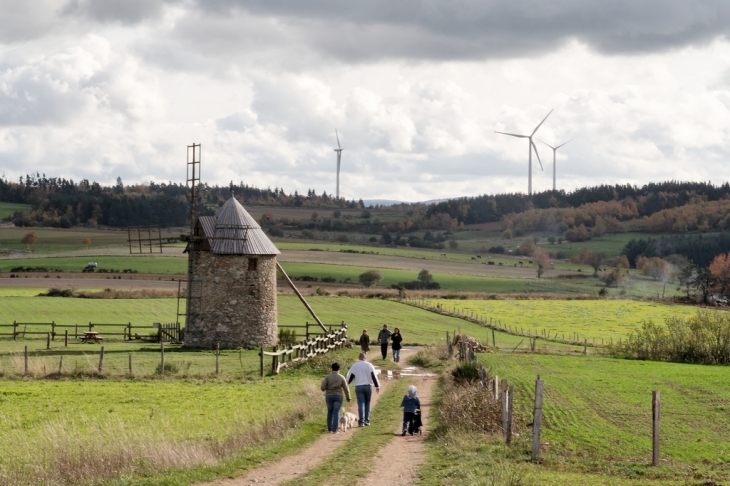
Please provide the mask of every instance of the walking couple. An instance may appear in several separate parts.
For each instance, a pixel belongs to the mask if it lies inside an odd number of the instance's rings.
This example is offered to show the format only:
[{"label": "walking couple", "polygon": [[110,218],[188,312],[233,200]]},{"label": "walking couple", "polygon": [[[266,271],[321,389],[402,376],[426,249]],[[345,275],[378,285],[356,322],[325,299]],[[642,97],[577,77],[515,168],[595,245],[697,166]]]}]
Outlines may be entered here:
[{"label": "walking couple", "polygon": [[[400,360],[400,352],[402,348],[401,344],[403,339],[399,328],[395,328],[393,332],[389,330],[387,325],[383,325],[382,329],[378,335],[377,340],[381,348],[381,354],[384,361],[387,357],[389,341],[392,341],[393,360],[397,364]],[[359,340],[359,343],[364,354],[369,351],[370,338],[365,329]]]},{"label": "walking couple", "polygon": [[344,378],[339,372],[341,366],[337,363],[331,364],[332,372],[325,377],[321,384],[321,390],[325,392],[325,398],[328,410],[327,417],[328,432],[337,434],[338,430],[340,409],[343,401],[343,393],[349,403],[351,399],[349,384],[354,381],[356,397],[358,404],[358,427],[370,426],[370,407],[373,385],[377,393],[381,390],[374,366],[365,360],[365,353],[360,353],[358,361],[353,364]]}]

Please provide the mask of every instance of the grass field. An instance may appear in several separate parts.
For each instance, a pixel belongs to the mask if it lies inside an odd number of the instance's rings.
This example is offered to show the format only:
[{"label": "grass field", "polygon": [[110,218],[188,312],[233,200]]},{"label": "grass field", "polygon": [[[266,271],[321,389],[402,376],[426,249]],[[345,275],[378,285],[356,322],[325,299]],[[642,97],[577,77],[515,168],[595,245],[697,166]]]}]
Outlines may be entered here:
[{"label": "grass field", "polygon": [[0,202],[0,219],[3,219],[14,214],[16,211],[27,212],[31,211],[31,206],[26,204],[21,204],[4,202]]},{"label": "grass field", "polygon": [[[558,472],[588,472],[628,478],[657,478],[674,479],[679,475],[698,480],[711,479],[727,481],[730,477],[730,414],[730,391],[726,385],[727,367],[689,365],[601,358],[536,355],[479,355],[480,360],[502,378],[507,378],[515,388],[515,407],[529,416],[531,412],[535,377],[538,373],[545,383],[543,443],[548,444],[541,457],[544,467]],[[651,393],[654,389],[661,392],[661,443],[662,465],[657,468],[648,467],[651,457]]]},{"label": "grass field", "polygon": [[689,317],[697,313],[697,307],[627,300],[458,300],[432,299],[427,301],[429,306],[440,306],[445,309],[453,309],[497,320],[519,330],[523,329],[535,333],[549,332],[552,337],[557,333],[559,338],[572,339],[576,336],[580,339],[596,340],[599,344],[602,338],[607,342],[611,339],[625,338],[628,332],[639,327],[643,321],[651,320],[662,325],[666,318],[674,316]]},{"label": "grass field", "polygon": [[9,273],[15,267],[43,267],[52,271],[56,271],[80,273],[86,267],[89,262],[96,262],[98,265],[97,269],[114,270],[121,272],[126,269],[134,270],[139,273],[156,274],[185,274],[187,267],[187,259],[179,257],[142,255],[138,256],[129,255],[125,256],[96,256],[74,257],[48,257],[13,259],[0,259],[0,272]]},{"label": "grass field", "polygon": [[[110,247],[128,247],[128,234],[126,229],[97,230],[80,228],[68,229],[55,228],[15,227],[0,228],[0,249],[7,249],[21,251],[26,251],[27,247],[21,243],[22,237],[29,232],[35,232],[38,238],[36,243],[29,247],[35,253],[54,253],[72,250],[80,250],[86,248],[81,241],[87,237],[92,241],[89,248]],[[162,231],[162,237],[179,237],[180,230],[170,229]]]}]

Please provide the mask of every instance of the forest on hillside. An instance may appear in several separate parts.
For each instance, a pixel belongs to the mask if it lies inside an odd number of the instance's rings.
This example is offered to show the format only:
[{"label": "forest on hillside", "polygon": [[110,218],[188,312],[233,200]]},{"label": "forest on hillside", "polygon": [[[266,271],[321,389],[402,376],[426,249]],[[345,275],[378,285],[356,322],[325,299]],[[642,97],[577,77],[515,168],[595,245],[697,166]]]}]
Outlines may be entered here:
[{"label": "forest on hillside", "polygon": [[[448,231],[471,224],[500,221],[506,238],[544,231],[571,241],[581,241],[605,234],[626,231],[669,233],[723,231],[730,228],[730,183],[717,186],[707,183],[669,181],[638,186],[626,185],[604,185],[571,191],[545,191],[529,197],[523,194],[503,194],[453,199],[430,205],[405,203],[393,208],[365,207],[362,201],[337,199],[325,192],[318,194],[311,188],[305,194],[285,192],[282,188],[262,189],[241,183],[224,186],[201,184],[197,204],[198,214],[212,214],[233,193],[242,204],[313,209],[304,213],[302,218],[275,218],[269,214],[260,219],[262,226],[275,233],[283,230],[356,232],[383,235],[391,233],[394,244],[409,244],[405,233],[417,231]],[[187,186],[175,183],[156,183],[125,185],[119,177],[113,186],[103,186],[85,179],[80,182],[36,173],[23,176],[16,182],[0,179],[0,201],[31,205],[31,211],[14,213],[9,219],[17,226],[47,226],[51,227],[157,225],[167,227],[187,225],[189,202]],[[340,216],[336,210],[332,217],[319,217],[315,211],[319,209],[361,209],[359,216]],[[390,212],[387,218],[381,216],[386,211]]]}]

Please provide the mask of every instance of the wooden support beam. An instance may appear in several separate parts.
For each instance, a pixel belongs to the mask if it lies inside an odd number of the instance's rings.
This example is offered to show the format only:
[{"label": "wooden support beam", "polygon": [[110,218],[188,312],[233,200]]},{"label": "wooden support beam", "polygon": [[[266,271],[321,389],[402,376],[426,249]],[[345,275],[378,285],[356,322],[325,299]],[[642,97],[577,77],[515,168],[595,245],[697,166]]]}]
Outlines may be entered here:
[{"label": "wooden support beam", "polygon": [[276,264],[277,268],[285,280],[295,293],[319,325],[326,334],[328,330],[323,324],[314,311],[307,302],[281,266],[277,260]]}]

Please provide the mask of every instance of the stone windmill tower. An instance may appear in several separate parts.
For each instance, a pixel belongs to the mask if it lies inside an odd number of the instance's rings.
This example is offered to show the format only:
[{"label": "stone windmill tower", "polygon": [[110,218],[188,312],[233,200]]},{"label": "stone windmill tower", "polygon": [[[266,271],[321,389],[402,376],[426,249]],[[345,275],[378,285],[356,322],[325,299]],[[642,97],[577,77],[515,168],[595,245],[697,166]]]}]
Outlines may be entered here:
[{"label": "stone windmill tower", "polygon": [[276,344],[278,331],[277,320],[277,267],[276,256],[281,253],[265,234],[258,224],[235,198],[231,196],[214,216],[201,216],[196,218],[186,250],[189,254],[187,313],[184,344],[191,347],[210,348],[219,344],[221,348],[257,347]]}]

